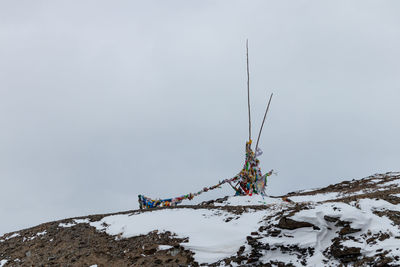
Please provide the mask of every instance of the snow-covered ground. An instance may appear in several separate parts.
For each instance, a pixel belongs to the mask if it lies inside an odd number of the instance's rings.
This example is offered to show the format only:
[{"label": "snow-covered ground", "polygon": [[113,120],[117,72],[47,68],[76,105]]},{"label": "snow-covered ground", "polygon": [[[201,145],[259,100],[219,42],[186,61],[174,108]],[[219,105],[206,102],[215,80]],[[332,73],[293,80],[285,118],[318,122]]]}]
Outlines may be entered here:
[{"label": "snow-covered ground", "polygon": [[[127,238],[140,235],[144,235],[155,230],[162,232],[170,231],[182,239],[188,237],[188,242],[180,244],[193,252],[195,260],[200,263],[213,263],[236,254],[240,247],[244,245],[249,253],[246,237],[261,226],[277,224],[277,218],[272,217],[286,206],[295,205],[295,203],[288,203],[276,198],[254,196],[252,197],[231,197],[219,205],[249,206],[247,211],[239,215],[218,208],[212,209],[192,209],[188,208],[156,210],[138,213],[108,216],[99,221],[90,223],[99,231],[103,231],[118,238]],[[400,206],[392,204],[383,200],[363,199],[349,204],[339,202],[325,203],[319,202],[334,197],[329,194],[314,197],[314,202],[308,203],[308,209],[301,210],[289,218],[297,221],[311,223],[320,230],[307,227],[292,230],[283,230],[279,236],[266,236],[258,240],[277,249],[265,251],[261,261],[265,263],[272,261],[277,261],[294,264],[296,266],[302,266],[297,253],[283,253],[278,247],[297,246],[301,248],[312,248],[315,252],[307,258],[307,266],[319,266],[323,260],[327,260],[323,253],[332,243],[332,239],[338,236],[340,228],[333,223],[326,220],[326,216],[350,223],[351,228],[362,229],[358,232],[350,235],[343,245],[361,248],[361,252],[367,256],[372,255],[381,249],[391,251],[389,257],[400,256],[398,241],[400,234],[399,227],[394,225],[392,221],[386,217],[377,216],[373,211],[378,210],[400,211]],[[381,242],[369,244],[366,240],[370,236],[387,233],[389,237]],[[266,205],[266,209],[256,210],[251,209],[251,205],[262,205]],[[327,261],[327,265],[337,266],[339,262],[331,259]],[[161,245],[159,249],[169,249]]]},{"label": "snow-covered ground", "polygon": [[[308,222],[321,229],[317,231],[296,229],[295,231],[288,230],[283,233],[290,233],[290,238],[277,238],[277,240],[268,240],[268,242],[280,242],[286,245],[296,245],[300,247],[311,247],[315,248],[315,254],[308,261],[311,266],[318,266],[324,257],[322,253],[330,246],[333,238],[337,236],[338,227],[335,222],[330,222],[325,219],[327,216],[350,223],[351,228],[361,230],[347,236],[348,241],[342,242],[342,245],[350,247],[360,247],[362,253],[368,256],[372,256],[377,253],[380,249],[391,251],[390,256],[400,256],[399,245],[400,229],[390,219],[385,216],[381,217],[374,214],[373,210],[385,210],[400,211],[400,206],[389,203],[383,200],[361,199],[361,200],[350,204],[342,203],[324,203],[296,213],[291,219],[304,222]],[[366,237],[386,233],[390,237],[378,243],[368,243]]]},{"label": "snow-covered ground", "polygon": [[344,197],[340,193],[332,192],[333,193],[317,194],[313,195],[309,195],[293,196],[289,197],[289,199],[295,202],[319,202],[336,199]]},{"label": "snow-covered ground", "polygon": [[152,231],[157,230],[163,232],[169,231],[181,238],[189,237],[189,242],[180,244],[195,253],[194,258],[200,263],[211,263],[231,256],[236,253],[241,246],[245,244],[247,236],[253,231],[257,230],[261,221],[265,216],[269,215],[268,211],[254,211],[237,216],[231,213],[219,210],[197,209],[183,208],[185,209],[171,209],[145,212],[143,213],[108,216],[97,222],[90,223],[90,225],[95,227],[100,231],[104,231],[109,234],[125,238],[146,234]]},{"label": "snow-covered ground", "polygon": [[[185,239],[179,244],[184,248],[193,252],[194,260],[201,264],[209,264],[219,262],[221,266],[236,266],[243,255],[247,260],[257,254],[256,264],[265,264],[273,262],[279,262],[296,266],[335,266],[342,264],[340,257],[332,256],[335,249],[351,249],[359,254],[354,261],[364,257],[375,259],[378,254],[385,253],[385,257],[392,259],[393,266],[400,266],[400,227],[398,221],[400,217],[400,205],[396,197],[400,197],[399,183],[400,176],[390,175],[377,175],[353,182],[345,182],[327,188],[290,193],[289,199],[283,198],[257,195],[249,196],[232,196],[221,202],[216,202],[190,207],[182,207],[136,211],[122,214],[95,216],[79,219],[70,219],[55,223],[57,231],[73,231],[83,224],[87,224],[111,236],[116,240],[144,235],[156,231],[160,233],[170,232],[175,237]],[[21,239],[24,243],[37,241],[47,237],[51,243],[50,232],[42,228],[37,231],[32,231],[27,234],[22,232],[11,233],[2,237],[0,243]],[[155,251],[175,256],[175,249],[167,240],[166,243],[160,243]],[[10,258],[0,260],[0,267],[11,263]],[[344,197],[364,195],[343,201]],[[223,261],[228,258],[232,259],[228,264]],[[366,192],[371,194],[366,196]]]},{"label": "snow-covered ground", "polygon": [[271,197],[258,195],[254,195],[252,196],[233,196],[229,197],[226,201],[224,201],[221,203],[216,203],[213,205],[218,206],[244,206],[261,205],[276,204],[280,204],[284,202],[281,198]]},{"label": "snow-covered ground", "polygon": [[[297,191],[300,195],[289,196],[290,200],[297,202],[321,202],[354,196],[355,196],[367,193],[371,193],[379,191],[384,191],[390,188],[394,188],[400,186],[400,177],[398,172],[391,172],[386,174],[377,174],[373,176],[370,176],[375,178],[370,179],[366,184],[375,185],[377,187],[368,188],[364,188],[360,190],[348,191],[342,191],[322,193],[315,193],[312,191],[316,191],[319,189]],[[394,180],[389,181],[385,181],[386,178],[390,178]],[[371,178],[367,177],[363,179]]]}]

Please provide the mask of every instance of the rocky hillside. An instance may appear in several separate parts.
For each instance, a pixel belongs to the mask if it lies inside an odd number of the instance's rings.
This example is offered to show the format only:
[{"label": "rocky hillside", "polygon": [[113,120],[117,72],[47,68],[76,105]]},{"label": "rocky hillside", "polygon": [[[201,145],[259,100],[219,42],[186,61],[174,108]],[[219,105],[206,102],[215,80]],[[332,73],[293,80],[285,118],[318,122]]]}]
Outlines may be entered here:
[{"label": "rocky hillside", "polygon": [[142,211],[138,210],[110,214],[86,216],[47,223],[28,229],[6,234],[0,238],[0,267],[11,266],[190,266],[204,265],[209,266],[400,266],[400,173],[387,173],[374,175],[363,179],[343,182],[323,188],[289,193],[285,196],[273,197],[228,197],[194,206],[180,206],[172,208],[160,208]]}]

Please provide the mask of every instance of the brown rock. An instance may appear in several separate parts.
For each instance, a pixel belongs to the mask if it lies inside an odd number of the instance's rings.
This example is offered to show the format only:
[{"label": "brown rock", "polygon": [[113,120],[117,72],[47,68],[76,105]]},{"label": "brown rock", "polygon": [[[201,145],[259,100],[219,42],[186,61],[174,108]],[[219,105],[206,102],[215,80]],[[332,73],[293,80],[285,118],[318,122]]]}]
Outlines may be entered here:
[{"label": "brown rock", "polygon": [[305,227],[316,227],[312,224],[307,222],[302,222],[293,220],[287,217],[282,217],[279,222],[278,225],[279,228],[283,229],[287,229],[292,230]]}]

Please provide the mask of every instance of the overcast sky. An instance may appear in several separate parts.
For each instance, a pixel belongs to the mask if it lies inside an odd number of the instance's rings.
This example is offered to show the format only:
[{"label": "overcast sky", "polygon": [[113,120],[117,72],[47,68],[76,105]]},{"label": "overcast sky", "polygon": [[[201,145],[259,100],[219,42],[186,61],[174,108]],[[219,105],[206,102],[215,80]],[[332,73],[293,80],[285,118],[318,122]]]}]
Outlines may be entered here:
[{"label": "overcast sky", "polygon": [[[4,0],[0,5],[0,234],[32,226],[47,221],[96,213],[114,212],[138,208],[137,195],[142,194],[152,197],[172,197],[191,192],[234,176],[243,166],[245,141],[248,137],[247,115],[245,39],[249,38],[253,136],[258,132],[269,93],[275,92],[260,144],[265,153],[260,158],[263,172],[273,169],[279,173],[269,179],[268,194],[279,195],[295,190],[318,187],[383,172],[400,170],[400,104],[400,1],[303,1],[98,1],[26,1]],[[208,199],[234,193],[225,187],[202,197]]]}]

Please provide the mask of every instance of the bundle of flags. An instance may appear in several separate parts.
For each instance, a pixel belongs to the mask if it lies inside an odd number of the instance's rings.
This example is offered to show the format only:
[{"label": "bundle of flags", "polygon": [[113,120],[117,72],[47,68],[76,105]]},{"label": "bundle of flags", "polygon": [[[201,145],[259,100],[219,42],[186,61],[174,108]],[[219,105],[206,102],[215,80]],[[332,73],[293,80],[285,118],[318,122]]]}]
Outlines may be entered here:
[{"label": "bundle of flags", "polygon": [[268,176],[272,175],[272,170],[266,174],[262,175],[257,156],[261,154],[261,151],[257,151],[257,155],[251,150],[251,146],[252,140],[246,143],[246,160],[243,169],[233,178],[222,180],[217,184],[209,187],[205,187],[201,190],[195,193],[191,193],[177,197],[164,199],[152,199],[139,194],[138,199],[140,209],[162,207],[176,206],[178,204],[187,199],[191,200],[195,197],[205,192],[219,188],[225,183],[229,183],[236,193],[236,195],[247,195],[258,194],[265,195],[265,190]]},{"label": "bundle of flags", "polygon": [[251,140],[246,143],[246,158],[244,166],[240,173],[235,177],[238,177],[238,181],[235,186],[231,185],[236,192],[236,195],[245,195],[260,194],[264,196],[267,182],[267,177],[273,174],[273,170],[263,175],[259,166],[259,161],[256,157],[262,154],[262,150],[258,150],[255,154],[251,149]]},{"label": "bundle of flags", "polygon": [[178,197],[165,199],[156,199],[156,200],[146,197],[142,195],[139,195],[138,198],[140,209],[146,208],[165,207],[171,206],[175,206],[180,203],[184,200],[189,199],[187,200],[191,200],[195,197],[205,192],[219,188],[223,184],[232,182],[238,179],[237,177],[233,177],[235,178],[227,179],[221,181],[217,184],[209,187],[205,187],[201,190],[199,192],[186,194]]}]

